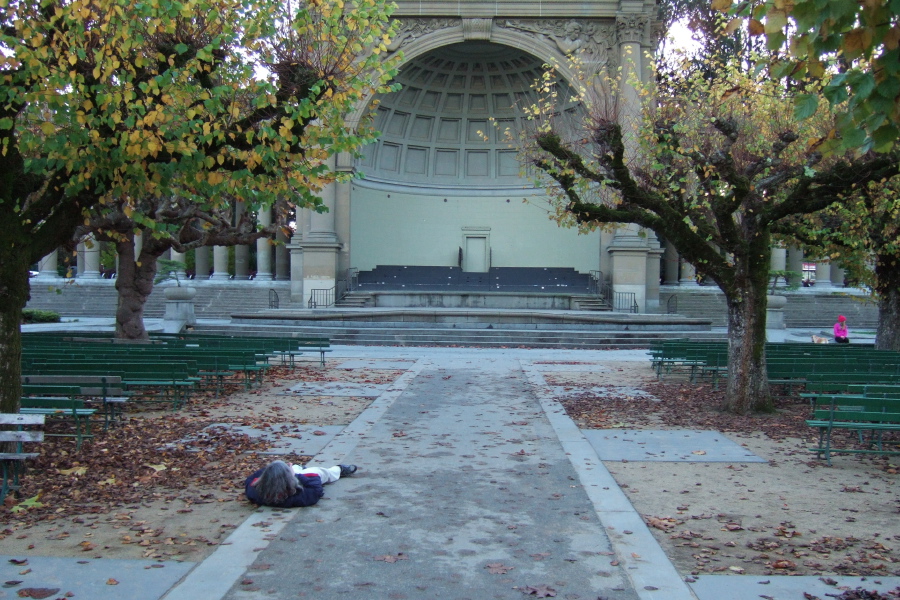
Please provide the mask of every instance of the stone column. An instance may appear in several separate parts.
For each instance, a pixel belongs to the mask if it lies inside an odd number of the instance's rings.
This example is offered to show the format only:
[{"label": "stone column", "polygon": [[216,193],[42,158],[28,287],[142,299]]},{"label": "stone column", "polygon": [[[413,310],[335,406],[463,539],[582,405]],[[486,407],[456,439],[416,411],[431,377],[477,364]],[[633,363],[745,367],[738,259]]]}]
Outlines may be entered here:
[{"label": "stone column", "polygon": [[679,261],[680,259],[676,249],[671,243],[667,243],[663,258],[665,266],[665,276],[664,285],[678,285]]},{"label": "stone column", "polygon": [[646,289],[645,312],[650,313],[658,313],[660,305],[660,286],[661,260],[664,252],[654,232],[648,232],[649,238],[646,272]]},{"label": "stone column", "polygon": [[837,263],[833,262],[831,264],[831,281],[833,287],[844,287],[845,270]]},{"label": "stone column", "polygon": [[177,277],[178,275],[179,280],[183,280],[186,278],[185,269],[185,254],[178,252],[171,248],[170,253],[170,260],[172,260],[181,263],[181,265],[178,270]]},{"label": "stone column", "polygon": [[195,278],[198,280],[205,280],[209,278],[210,274],[210,246],[202,246],[195,249],[195,269],[196,273]]},{"label": "stone column", "polygon": [[802,285],[803,277],[803,262],[804,254],[802,250],[796,247],[792,247],[788,249],[787,258],[787,270],[789,270],[797,273],[795,282],[792,277],[791,285]]},{"label": "stone column", "polygon": [[[234,264],[235,272],[235,280],[245,280],[249,279],[249,246],[245,244],[234,245],[234,252],[235,260]],[[246,211],[246,204],[240,201],[235,207],[235,222],[239,222]]]},{"label": "stone column", "polygon": [[[770,266],[770,271],[783,271],[787,269],[787,249],[775,247],[771,249]],[[780,278],[777,283],[777,287],[784,287],[787,283]],[[771,284],[771,277],[770,279],[770,286]]]},{"label": "stone column", "polygon": [[99,243],[90,235],[78,246],[83,246],[84,257],[83,270],[80,265],[78,274],[79,278],[86,279],[101,279],[100,266],[100,250]]},{"label": "stone column", "polygon": [[301,244],[297,243],[291,243],[286,246],[290,254],[290,300],[294,303],[302,303],[305,309],[308,298],[305,298],[304,281],[304,250]]},{"label": "stone column", "polygon": [[38,269],[39,271],[37,278],[44,279],[54,279],[59,278],[57,267],[58,267],[58,252],[55,248],[51,253],[45,256],[39,263]]},{"label": "stone column", "polygon": [[279,281],[287,281],[291,279],[291,264],[290,251],[287,246],[291,242],[288,237],[280,228],[276,233],[275,240],[280,243],[275,246],[275,278]]},{"label": "stone column", "polygon": [[646,312],[647,284],[647,269],[649,248],[646,238],[638,235],[639,229],[637,225],[630,224],[623,227],[617,232],[612,245],[607,249],[611,257],[612,271],[611,275],[612,291],[616,293],[633,293],[639,312]]},{"label": "stone column", "polygon": [[832,288],[831,273],[831,267],[830,263],[823,260],[821,260],[816,263],[816,277],[815,288],[819,290]]},{"label": "stone column", "polygon": [[699,284],[696,278],[696,271],[693,265],[683,259],[682,258],[681,263],[679,286],[698,286]]},{"label": "stone column", "polygon": [[618,93],[618,120],[623,129],[623,133],[632,141],[626,140],[626,145],[630,146],[631,151],[635,150],[634,135],[637,129],[641,106],[639,93],[630,82],[634,79],[642,81],[644,77],[643,60],[641,48],[642,43],[649,33],[649,20],[647,15],[641,13],[620,12],[616,13],[616,33],[618,45],[619,66],[621,68]]},{"label": "stone column", "polygon": [[209,278],[212,280],[226,280],[230,279],[230,275],[228,271],[228,246],[213,246],[213,266],[214,270],[213,275]]},{"label": "stone column", "polygon": [[[325,186],[320,195],[328,212],[320,213],[307,209],[309,221],[309,231],[303,235],[299,245],[302,250],[303,303],[306,303],[313,289],[326,289],[336,288],[338,263],[338,255],[341,245],[338,241],[335,229],[336,183]],[[294,253],[292,248],[292,265],[291,276],[293,289],[293,280],[297,273],[294,265]],[[335,157],[330,157],[329,168],[335,169]],[[292,300],[296,297],[292,291]]]},{"label": "stone column", "polygon": [[[256,239],[256,253],[257,271],[256,280],[261,281],[270,281],[273,279],[272,268],[272,246],[268,237]],[[266,227],[270,225],[272,221],[272,212],[271,208],[264,208],[259,211],[258,216],[259,222],[262,227]]]}]

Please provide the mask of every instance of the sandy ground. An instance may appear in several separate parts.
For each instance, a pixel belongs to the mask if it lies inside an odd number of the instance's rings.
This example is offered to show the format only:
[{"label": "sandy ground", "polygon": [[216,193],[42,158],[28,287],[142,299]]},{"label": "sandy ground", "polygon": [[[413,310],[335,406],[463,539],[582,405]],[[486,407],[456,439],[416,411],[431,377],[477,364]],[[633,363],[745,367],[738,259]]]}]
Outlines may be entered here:
[{"label": "sandy ground", "polygon": [[[768,461],[764,463],[695,463],[622,461],[605,463],[679,571],[687,577],[703,573],[732,573],[754,575],[793,574],[900,575],[900,505],[897,467],[900,457],[833,456],[831,468],[808,450],[813,441],[811,428],[809,438],[771,436],[763,432],[727,433],[727,437]],[[544,374],[547,382],[572,392],[597,385],[630,385],[639,390],[657,382],[647,363],[606,364],[602,372],[562,371]],[[630,423],[626,413],[617,412],[615,425],[624,428],[666,428],[653,412],[665,410],[666,402],[650,402],[635,395],[633,400],[640,423]]]},{"label": "sandy ground", "polygon": [[[0,539],[3,554],[94,558],[143,559],[198,561],[209,555],[255,509],[243,496],[243,472],[224,478],[218,487],[189,485],[184,488],[153,487],[152,500],[129,504],[125,503],[95,512],[78,512],[64,507],[35,519],[26,512],[16,513],[6,510],[0,513]],[[199,431],[211,421],[247,425],[283,435],[291,435],[291,424],[303,424],[319,426],[346,425],[371,403],[372,397],[351,397],[282,395],[286,387],[304,381],[390,383],[402,374],[401,370],[378,370],[354,371],[337,368],[338,362],[328,361],[326,367],[310,366],[278,372],[282,376],[249,391],[239,391],[217,399],[205,398],[179,411],[179,418],[198,422],[193,431]],[[146,429],[174,416],[161,410],[142,410],[128,415],[133,419],[141,419]],[[59,469],[32,470],[27,474],[33,487],[26,489],[20,501],[42,485],[42,479],[63,477]],[[251,453],[251,465],[263,465],[270,457],[257,457]],[[145,485],[153,485],[153,470],[144,468],[151,474],[139,478]],[[221,461],[202,464],[203,469],[222,468]],[[303,462],[304,457],[286,457],[293,462]],[[98,437],[92,444],[103,443],[103,438]]]}]

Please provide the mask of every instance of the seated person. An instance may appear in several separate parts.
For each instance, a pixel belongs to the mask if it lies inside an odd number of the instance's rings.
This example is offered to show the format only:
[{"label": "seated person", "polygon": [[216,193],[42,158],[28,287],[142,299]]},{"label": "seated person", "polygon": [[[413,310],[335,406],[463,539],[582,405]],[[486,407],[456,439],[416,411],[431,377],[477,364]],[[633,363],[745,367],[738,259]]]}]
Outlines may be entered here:
[{"label": "seated person", "polygon": [[324,494],[323,485],[336,481],[341,477],[353,474],[358,468],[354,465],[337,465],[329,468],[315,467],[301,467],[276,459],[264,468],[257,471],[245,480],[245,494],[250,501],[258,505],[283,508],[313,506]]}]

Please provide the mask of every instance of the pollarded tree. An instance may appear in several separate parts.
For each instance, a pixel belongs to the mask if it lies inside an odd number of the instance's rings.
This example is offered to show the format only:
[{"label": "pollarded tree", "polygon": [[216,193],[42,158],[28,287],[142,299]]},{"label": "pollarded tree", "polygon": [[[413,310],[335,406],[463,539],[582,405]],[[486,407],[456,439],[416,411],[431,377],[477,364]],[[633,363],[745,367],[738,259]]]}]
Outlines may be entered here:
[{"label": "pollarded tree", "polygon": [[354,152],[375,135],[368,126],[351,132],[344,118],[359,99],[388,88],[396,63],[382,59],[393,29],[387,24],[393,5],[383,0],[318,0],[298,3],[280,0],[158,0],[136,3],[125,0],[2,0],[0,19],[0,241],[0,412],[16,412],[20,394],[21,311],[28,298],[28,266],[69,240],[88,212],[116,199],[127,202],[123,210],[134,212],[134,199],[177,196],[195,200],[231,197],[265,205],[284,197],[302,206],[319,206],[315,192],[337,176],[327,168],[327,157],[338,152]]},{"label": "pollarded tree", "polygon": [[[145,339],[149,336],[143,322],[145,304],[153,289],[157,273],[157,260],[170,249],[183,253],[204,246],[231,246],[250,243],[261,237],[273,235],[277,230],[285,228],[294,214],[289,203],[282,201],[276,202],[272,223],[264,227],[254,221],[252,213],[245,211],[235,220],[233,210],[236,202],[222,199],[216,202],[191,201],[180,197],[163,198],[155,197],[127,203],[120,200],[104,205],[102,213],[92,217],[88,225],[79,226],[75,234],[75,241],[90,233],[95,240],[115,244],[118,260],[115,285],[118,295],[116,314],[116,336],[121,339]],[[141,240],[138,251],[135,242],[138,233]],[[131,218],[125,214],[126,204],[130,209]]]},{"label": "pollarded tree", "polygon": [[[772,409],[764,355],[766,295],[769,273],[773,226],[793,216],[807,214],[841,202],[852,188],[897,172],[897,155],[867,156],[851,159],[824,158],[817,150],[821,133],[829,129],[829,113],[800,123],[794,121],[792,99],[779,84],[726,64],[717,66],[711,79],[695,75],[688,85],[672,85],[680,92],[674,96],[659,88],[656,94],[645,93],[642,124],[623,127],[607,96],[587,92],[604,86],[587,86],[573,98],[584,106],[586,118],[579,127],[568,127],[563,120],[572,111],[560,111],[554,98],[534,108],[538,123],[525,145],[529,160],[546,178],[549,190],[556,199],[560,215],[586,228],[606,223],[633,223],[649,229],[671,242],[680,254],[723,291],[727,307],[729,361],[725,408],[737,413]],[[551,95],[559,91],[545,84]]]},{"label": "pollarded tree", "polygon": [[900,351],[900,175],[885,181],[874,181],[856,190],[848,200],[801,220],[787,221],[778,225],[778,232],[808,247],[819,248],[834,259],[839,259],[850,275],[868,286],[873,292],[879,308],[876,349]]}]

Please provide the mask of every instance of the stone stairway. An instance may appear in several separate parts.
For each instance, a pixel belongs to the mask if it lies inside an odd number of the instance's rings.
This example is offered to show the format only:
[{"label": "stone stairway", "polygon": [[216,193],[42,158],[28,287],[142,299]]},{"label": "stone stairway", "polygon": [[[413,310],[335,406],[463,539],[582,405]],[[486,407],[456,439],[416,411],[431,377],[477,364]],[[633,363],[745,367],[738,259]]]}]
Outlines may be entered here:
[{"label": "stone stairway", "polygon": [[724,340],[724,334],[715,332],[666,330],[650,331],[602,331],[571,328],[519,328],[494,326],[487,324],[476,326],[443,326],[439,323],[348,323],[344,324],[286,325],[263,324],[197,325],[196,332],[252,336],[328,336],[332,344],[350,345],[474,347],[513,348],[608,349],[619,348],[647,348],[661,339],[686,338],[701,340]]},{"label": "stone stairway", "polygon": [[606,300],[596,295],[572,295],[573,308],[576,310],[595,311],[610,311],[613,309]]},{"label": "stone stairway", "polygon": [[[68,283],[64,280],[48,282],[31,279],[31,298],[26,307],[55,311],[66,317],[114,317],[118,302],[115,280],[99,280]],[[289,282],[218,282],[214,284],[204,281],[192,285],[197,291],[195,298],[195,313],[197,317],[209,319],[228,319],[235,310],[248,311],[269,309],[269,289],[277,289],[281,308],[301,308],[290,303]],[[156,286],[145,304],[145,318],[162,318],[165,313],[164,286]]]},{"label": "stone stairway", "polygon": [[364,308],[374,306],[375,302],[371,293],[356,291],[348,293],[342,298],[335,303],[335,307],[344,308]]}]

